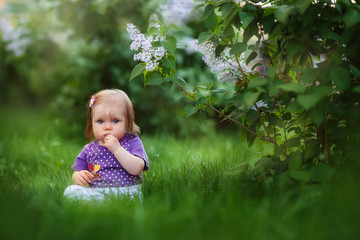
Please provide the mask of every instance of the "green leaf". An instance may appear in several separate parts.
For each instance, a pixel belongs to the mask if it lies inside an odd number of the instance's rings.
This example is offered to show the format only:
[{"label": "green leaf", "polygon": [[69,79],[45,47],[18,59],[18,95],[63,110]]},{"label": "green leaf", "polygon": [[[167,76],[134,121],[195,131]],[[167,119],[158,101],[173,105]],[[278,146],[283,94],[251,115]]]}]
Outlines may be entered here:
[{"label": "green leaf", "polygon": [[277,9],[275,6],[271,6],[264,8],[264,11],[263,16],[265,17],[272,16]]},{"label": "green leaf", "polygon": [[186,113],[184,109],[182,109],[182,110],[178,112],[175,118],[176,119],[177,119],[185,115]]},{"label": "green leaf", "polygon": [[223,38],[232,37],[234,34],[234,30],[232,25],[231,25],[225,29],[222,36]]},{"label": "green leaf", "polygon": [[269,114],[268,120],[270,125],[277,126],[275,125],[280,125],[282,122],[283,121],[274,114]]},{"label": "green leaf", "polygon": [[196,102],[198,105],[206,104],[208,101],[205,97],[201,97],[197,99]]},{"label": "green leaf", "polygon": [[331,39],[335,41],[339,41],[340,37],[337,33],[333,32],[334,31],[327,30],[326,36],[327,35],[329,39]]},{"label": "green leaf", "polygon": [[244,11],[240,11],[239,15],[244,27],[245,28],[249,26],[251,22],[255,19],[255,16],[252,14]]},{"label": "green leaf", "polygon": [[[360,16],[359,12],[352,8],[349,8],[346,13],[344,19],[345,25],[347,29],[348,29],[356,25],[360,22]],[[357,27],[359,27],[358,25]]]},{"label": "green leaf", "polygon": [[258,26],[256,22],[255,21],[253,22],[246,28],[245,28],[243,36],[243,42],[246,43],[255,35],[258,35]]},{"label": "green leaf", "polygon": [[161,44],[169,53],[174,54],[175,54],[176,48],[176,44],[177,42],[175,37],[171,36],[167,36],[166,40],[162,42],[161,43]]},{"label": "green leaf", "polygon": [[155,34],[159,34],[160,32],[160,30],[159,29],[155,27],[151,27],[146,34],[146,38],[147,38],[151,35]]},{"label": "green leaf", "polygon": [[196,113],[198,111],[198,107],[196,106],[194,106],[190,104],[189,104],[185,106],[184,109],[187,117],[192,115]]},{"label": "green leaf", "polygon": [[182,30],[180,27],[173,23],[170,24],[166,27],[169,29],[178,30],[178,31]]},{"label": "green leaf", "polygon": [[284,120],[288,121],[292,119],[292,116],[290,112],[286,112],[281,118]]},{"label": "green leaf", "polygon": [[341,67],[336,67],[330,70],[330,77],[332,81],[334,81],[335,84],[338,90],[344,91],[347,90],[350,86],[350,73],[348,69]]},{"label": "green leaf", "polygon": [[223,51],[226,47],[225,45],[218,45],[215,50],[215,54],[217,58]]},{"label": "green leaf", "polygon": [[233,9],[233,4],[229,3],[227,3],[221,7],[222,18],[224,19],[230,15],[232,13]]},{"label": "green leaf", "polygon": [[178,77],[176,78],[185,84],[187,84],[185,80],[185,79],[180,76],[176,76]]},{"label": "green leaf", "polygon": [[177,77],[176,74],[172,74],[166,78],[165,81],[165,82],[169,82],[170,81],[174,83],[178,82],[177,81]]},{"label": "green leaf", "polygon": [[215,6],[211,4],[210,4],[206,6],[205,11],[204,9],[203,19],[205,19],[213,12],[216,7],[217,6]]},{"label": "green leaf", "polygon": [[202,111],[200,110],[197,115],[198,117],[197,116],[197,120],[201,125],[203,123],[206,118],[206,111]]},{"label": "green leaf", "polygon": [[229,17],[225,18],[225,20],[223,24],[225,30],[226,29],[230,27],[234,24],[234,20],[237,14],[237,10],[235,9],[231,14]]},{"label": "green leaf", "polygon": [[153,73],[150,78],[146,83],[146,85],[159,85],[163,83],[164,81],[164,79],[157,73]]},{"label": "green leaf", "polygon": [[268,70],[267,73],[267,77],[271,78],[270,79],[274,78],[278,69],[278,67],[276,64],[275,66],[271,66]]},{"label": "green leaf", "polygon": [[298,137],[294,137],[296,138],[291,138],[285,141],[285,143],[284,143],[286,147],[290,148],[293,147],[298,147],[300,144],[300,138]]},{"label": "green leaf", "polygon": [[292,113],[298,112],[298,111],[302,110],[302,106],[296,101],[292,101],[294,102],[289,103],[287,108],[287,112],[288,111]]},{"label": "green leaf", "polygon": [[312,160],[312,159],[320,154],[320,146],[318,142],[316,140],[312,139],[307,141],[306,142],[306,149],[304,155],[304,161],[306,162],[308,160]]},{"label": "green leaf", "polygon": [[294,6],[280,5],[282,6],[278,7],[274,14],[276,19],[280,22],[284,24],[286,24],[288,19],[290,15],[294,12],[295,8]]},{"label": "green leaf", "polygon": [[136,65],[133,69],[130,75],[130,79],[128,80],[132,80],[133,79],[144,72],[145,70],[145,68],[146,64],[144,63],[140,63]]},{"label": "green leaf", "polygon": [[218,20],[217,16],[214,11],[205,19],[204,24],[207,29],[214,30],[218,25]]},{"label": "green leaf", "polygon": [[300,12],[301,14],[304,13],[313,0],[301,0],[303,1],[299,1],[300,8]]},{"label": "green leaf", "polygon": [[226,171],[225,173],[229,175],[240,175],[244,173],[244,172],[248,170],[248,163],[243,162],[236,166]]},{"label": "green leaf", "polygon": [[167,59],[163,59],[162,61],[164,65],[174,71],[176,71],[176,61],[174,57],[168,57]]},{"label": "green leaf", "polygon": [[158,41],[155,42],[152,42],[151,44],[153,48],[161,47],[162,45],[163,44]]},{"label": "green leaf", "polygon": [[299,170],[300,166],[301,168],[302,162],[302,155],[300,151],[298,151],[291,153],[289,156],[289,163],[288,167],[290,171],[294,171]]},{"label": "green leaf", "polygon": [[244,102],[250,107],[254,105],[254,104],[257,100],[261,93],[262,92],[255,92],[249,91],[244,94]]},{"label": "green leaf", "polygon": [[290,58],[294,56],[303,52],[303,49],[306,49],[306,46],[300,41],[293,40],[289,42],[287,47],[289,55],[289,59]]},{"label": "green leaf", "polygon": [[289,171],[288,175],[292,178],[296,179],[297,180],[305,182],[309,181],[309,179],[310,177],[308,172],[304,171]]},{"label": "green leaf", "polygon": [[246,115],[246,119],[248,122],[250,126],[257,122],[260,117],[260,112],[256,111],[251,109],[251,110],[248,111]]},{"label": "green leaf", "polygon": [[299,95],[297,98],[297,102],[307,110],[314,106],[316,103],[324,97],[328,95],[332,90],[332,88],[328,86],[318,86],[320,87],[313,88],[311,93],[307,95]]},{"label": "green leaf", "polygon": [[215,89],[210,92],[214,93],[229,93],[229,91],[225,89]]},{"label": "green leaf", "polygon": [[[261,20],[260,18],[260,23],[261,23],[264,29],[265,33],[270,33],[274,27],[276,23],[275,20],[274,16],[272,15],[268,15],[270,16],[264,16]],[[265,12],[266,14],[266,11]]]},{"label": "green leaf", "polygon": [[322,164],[318,164],[311,168],[309,172],[310,175],[310,179],[315,182],[324,182],[330,179],[330,178],[334,172],[335,171],[328,166],[329,165]]},{"label": "green leaf", "polygon": [[246,60],[246,63],[247,65],[253,60],[257,57],[257,52],[256,51],[252,51],[251,53]]},{"label": "green leaf", "polygon": [[309,116],[314,123],[318,126],[319,126],[323,123],[325,119],[324,120],[324,115],[322,111],[321,110],[317,108],[312,108],[314,109],[310,109],[309,114],[308,112]]},{"label": "green leaf", "polygon": [[299,83],[289,83],[287,84],[277,85],[277,87],[285,91],[301,93],[305,92],[305,87],[303,86]]},{"label": "green leaf", "polygon": [[200,4],[198,4],[194,6],[190,14],[194,14],[196,12],[205,5],[202,3]]},{"label": "green leaf", "polygon": [[161,25],[160,29],[160,33],[161,35],[165,35],[167,32],[167,27],[162,25]]},{"label": "green leaf", "polygon": [[249,80],[248,87],[249,88],[254,88],[264,86],[268,84],[269,84],[269,80],[267,79],[262,78],[258,77],[255,77],[255,78],[250,81]]},{"label": "green leaf", "polygon": [[260,159],[255,163],[255,167],[253,169],[254,172],[259,173],[263,172],[265,169],[273,165],[274,163],[272,159],[266,158],[262,158]]},{"label": "green leaf", "polygon": [[317,103],[320,99],[320,97],[315,95],[307,95],[309,96],[303,95],[299,95],[297,98],[298,103],[307,110],[309,109]]},{"label": "green leaf", "polygon": [[244,52],[247,48],[247,44],[240,42],[235,44],[234,44],[231,49],[230,52],[231,55],[238,55],[240,53]]},{"label": "green leaf", "polygon": [[212,33],[208,32],[201,32],[198,37],[198,43],[200,44],[211,39],[213,35]]},{"label": "green leaf", "polygon": [[302,82],[305,83],[310,83],[314,82],[315,79],[318,71],[318,69],[312,69],[307,71],[306,71],[302,74],[301,79]]}]

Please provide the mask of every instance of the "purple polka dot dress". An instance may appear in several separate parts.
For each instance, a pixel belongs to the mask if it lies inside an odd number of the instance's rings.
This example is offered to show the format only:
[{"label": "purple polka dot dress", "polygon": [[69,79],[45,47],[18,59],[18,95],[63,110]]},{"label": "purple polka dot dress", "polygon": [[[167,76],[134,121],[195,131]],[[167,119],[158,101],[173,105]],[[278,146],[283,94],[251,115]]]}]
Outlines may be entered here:
[{"label": "purple polka dot dress", "polygon": [[[122,187],[140,184],[142,183],[142,175],[132,175],[126,171],[112,153],[105,147],[98,144],[98,140],[96,140],[86,145],[77,157],[72,167],[75,171],[89,170],[89,164],[100,165],[100,169],[96,173],[96,177],[92,179],[90,186],[95,188],[108,187]],[[143,159],[145,163],[144,171],[148,170],[149,168],[148,158],[143,145],[139,137],[135,135],[126,133],[120,141],[120,145],[131,154]]]}]

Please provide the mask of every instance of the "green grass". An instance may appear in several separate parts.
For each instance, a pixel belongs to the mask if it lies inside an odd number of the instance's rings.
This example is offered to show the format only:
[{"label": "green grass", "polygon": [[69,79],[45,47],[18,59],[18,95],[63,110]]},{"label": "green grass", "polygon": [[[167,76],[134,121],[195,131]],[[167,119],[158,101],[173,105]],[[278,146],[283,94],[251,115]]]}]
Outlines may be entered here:
[{"label": "green grass", "polygon": [[272,184],[257,183],[254,179],[236,174],[230,170],[245,161],[251,165],[264,154],[271,152],[270,146],[257,143],[251,148],[241,141],[236,133],[232,135],[216,135],[190,137],[186,139],[176,139],[170,136],[155,136],[141,135],[150,159],[150,170],[144,173],[143,191],[144,195],[143,202],[114,199],[100,204],[87,204],[70,202],[63,198],[62,194],[67,185],[71,184],[71,166],[75,158],[85,143],[80,136],[76,138],[65,137],[72,127],[60,119],[52,118],[44,112],[0,110],[0,190],[0,202],[1,220],[0,239],[206,239],[355,239],[359,234],[360,218],[359,203],[360,197],[357,173],[346,168],[340,170],[334,180],[325,185],[307,185],[295,184],[285,177]]}]

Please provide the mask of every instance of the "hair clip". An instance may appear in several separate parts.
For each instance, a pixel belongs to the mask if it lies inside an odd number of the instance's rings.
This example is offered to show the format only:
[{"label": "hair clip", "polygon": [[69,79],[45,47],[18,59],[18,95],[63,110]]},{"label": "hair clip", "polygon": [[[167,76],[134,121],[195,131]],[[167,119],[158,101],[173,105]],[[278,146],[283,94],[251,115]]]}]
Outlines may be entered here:
[{"label": "hair clip", "polygon": [[89,105],[90,108],[93,108],[95,100],[95,99],[94,95],[93,95],[90,100]]}]

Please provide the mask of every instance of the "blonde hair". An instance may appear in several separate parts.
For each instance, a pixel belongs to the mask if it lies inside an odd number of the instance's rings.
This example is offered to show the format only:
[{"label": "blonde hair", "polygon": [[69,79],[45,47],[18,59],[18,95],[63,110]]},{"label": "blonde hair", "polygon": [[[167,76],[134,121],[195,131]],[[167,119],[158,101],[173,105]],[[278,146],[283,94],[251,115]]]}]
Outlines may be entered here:
[{"label": "blonde hair", "polygon": [[139,126],[135,122],[135,115],[132,103],[128,96],[124,91],[117,89],[106,89],[100,91],[93,95],[91,99],[88,103],[87,118],[87,123],[85,133],[86,139],[90,142],[94,137],[93,133],[92,124],[92,110],[94,106],[100,103],[108,101],[121,101],[125,106],[126,131],[127,132],[133,134],[140,135],[140,130]]}]

